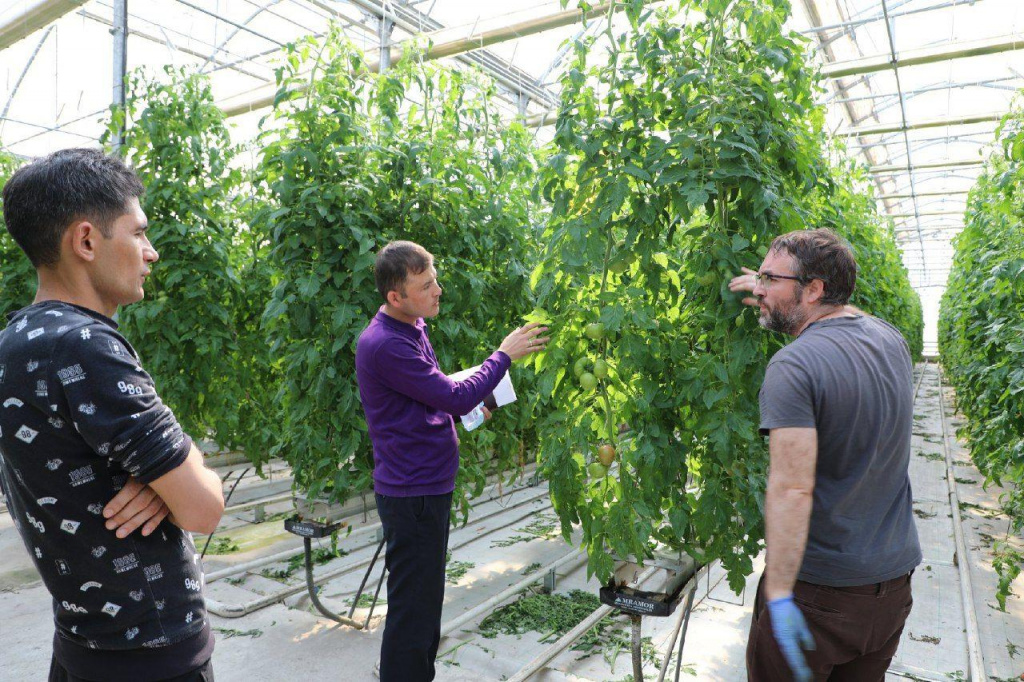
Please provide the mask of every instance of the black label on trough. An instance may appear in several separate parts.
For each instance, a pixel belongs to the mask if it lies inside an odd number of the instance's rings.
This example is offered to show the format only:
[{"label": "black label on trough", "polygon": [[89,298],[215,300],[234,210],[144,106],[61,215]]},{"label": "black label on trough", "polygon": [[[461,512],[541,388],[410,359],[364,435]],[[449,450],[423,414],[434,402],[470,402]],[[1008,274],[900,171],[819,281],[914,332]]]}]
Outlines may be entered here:
[{"label": "black label on trough", "polygon": [[313,521],[304,521],[294,517],[285,520],[284,524],[285,530],[302,537],[319,538],[328,536],[338,528],[340,524],[335,523],[331,524],[326,524]]},{"label": "black label on trough", "polygon": [[676,602],[666,599],[666,595],[633,590],[626,593],[618,588],[606,586],[600,589],[600,601],[604,604],[614,607],[627,614],[645,616],[657,616],[662,617],[670,615],[675,610]]}]

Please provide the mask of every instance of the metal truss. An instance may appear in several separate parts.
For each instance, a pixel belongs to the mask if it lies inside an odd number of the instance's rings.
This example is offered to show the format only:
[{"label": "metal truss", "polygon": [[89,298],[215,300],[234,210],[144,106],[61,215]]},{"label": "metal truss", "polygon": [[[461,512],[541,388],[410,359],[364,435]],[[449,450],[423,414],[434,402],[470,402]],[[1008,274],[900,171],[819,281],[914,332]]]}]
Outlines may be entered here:
[{"label": "metal truss", "polygon": [[[520,38],[580,22],[588,18],[601,15],[614,5],[611,1],[595,5],[586,11],[577,9],[564,11],[458,39],[431,44],[422,55],[422,59],[438,59],[448,57],[455,57],[472,61],[481,50],[487,46]],[[264,108],[272,103],[277,91],[276,84],[267,84],[220,102],[222,110],[230,117]],[[530,77],[520,77],[511,72],[512,76],[495,74],[496,81],[526,97],[541,96],[546,100],[553,99],[553,95]],[[404,20],[410,32],[418,28],[407,19],[403,20],[394,13],[396,6],[388,4],[388,17],[399,27]],[[393,63],[403,58],[403,43],[391,44],[389,59]],[[364,8],[378,6],[378,0],[349,0],[356,6]],[[380,57],[368,59],[368,68],[375,69],[379,67]],[[441,29],[426,34],[427,38]],[[429,17],[423,16],[422,21],[427,22]],[[484,66],[485,70],[494,73],[489,67]]]},{"label": "metal truss", "polygon": [[[971,57],[992,55],[1024,49],[1024,40],[1014,37],[953,44],[897,53],[893,48],[890,55],[870,57],[855,61],[830,64],[821,70],[824,78],[839,78],[923,65]],[[891,21],[887,19],[885,24],[891,29]]]}]

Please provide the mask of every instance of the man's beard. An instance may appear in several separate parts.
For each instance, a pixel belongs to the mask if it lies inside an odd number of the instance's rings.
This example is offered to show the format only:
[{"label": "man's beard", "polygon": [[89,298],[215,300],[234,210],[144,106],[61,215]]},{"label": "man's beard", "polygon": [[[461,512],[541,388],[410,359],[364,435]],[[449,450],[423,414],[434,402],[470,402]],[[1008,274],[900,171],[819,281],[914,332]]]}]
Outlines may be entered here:
[{"label": "man's beard", "polygon": [[797,307],[802,298],[803,287],[799,287],[790,301],[762,312],[759,318],[759,325],[768,330],[788,335],[795,336],[797,331],[806,322],[808,315]]}]

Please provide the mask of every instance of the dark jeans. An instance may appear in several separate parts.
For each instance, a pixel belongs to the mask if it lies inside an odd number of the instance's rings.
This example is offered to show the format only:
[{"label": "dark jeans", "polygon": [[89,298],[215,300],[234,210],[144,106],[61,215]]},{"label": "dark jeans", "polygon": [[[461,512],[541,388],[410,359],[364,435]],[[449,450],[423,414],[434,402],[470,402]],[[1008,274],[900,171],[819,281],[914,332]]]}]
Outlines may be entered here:
[{"label": "dark jeans", "polygon": [[[169,678],[160,678],[162,682],[214,682],[212,659],[198,668],[182,675]],[[48,682],[100,682],[88,680],[73,675],[63,668],[54,655],[51,660]]]},{"label": "dark jeans", "polygon": [[[794,590],[794,597],[815,640],[816,650],[804,652],[816,682],[881,682],[897,649],[905,622],[912,608],[911,573],[907,575],[877,584],[852,587],[828,587],[797,581]],[[774,637],[764,594],[764,578],[763,574],[755,597],[753,618],[747,645],[746,658],[749,682],[784,682],[793,679],[791,671],[780,650]]]},{"label": "dark jeans", "polygon": [[445,561],[448,543],[452,494],[432,496],[394,497],[376,494],[377,510],[382,523],[386,546],[385,564],[388,571],[387,592],[388,608],[381,649],[380,678],[382,682],[429,682],[435,678],[434,665],[440,639],[441,615],[445,582]]}]

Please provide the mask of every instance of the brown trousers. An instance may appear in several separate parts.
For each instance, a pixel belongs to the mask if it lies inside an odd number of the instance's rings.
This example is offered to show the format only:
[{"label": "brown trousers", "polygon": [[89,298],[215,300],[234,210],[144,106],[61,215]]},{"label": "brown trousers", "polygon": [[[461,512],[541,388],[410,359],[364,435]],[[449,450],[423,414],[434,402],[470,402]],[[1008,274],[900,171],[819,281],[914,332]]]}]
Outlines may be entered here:
[{"label": "brown trousers", "polygon": [[[828,587],[798,581],[794,587],[794,597],[815,640],[816,649],[804,652],[815,682],[882,682],[898,646],[905,622],[912,608],[911,572],[907,575],[881,583],[852,587]],[[757,591],[746,653],[748,682],[787,682],[793,679],[792,673],[774,637],[764,592],[764,578],[762,574]]]}]

